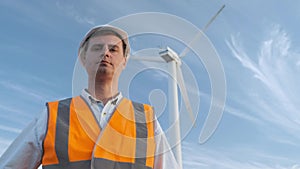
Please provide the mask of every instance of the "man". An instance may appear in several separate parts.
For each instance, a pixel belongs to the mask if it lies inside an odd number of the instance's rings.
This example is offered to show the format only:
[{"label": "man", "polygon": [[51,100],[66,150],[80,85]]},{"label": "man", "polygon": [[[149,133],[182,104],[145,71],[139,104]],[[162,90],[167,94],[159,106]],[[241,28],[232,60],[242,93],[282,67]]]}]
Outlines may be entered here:
[{"label": "man", "polygon": [[88,87],[82,91],[82,95],[70,98],[47,103],[47,109],[24,130],[3,155],[0,160],[0,168],[11,169],[36,169],[41,163],[44,169],[80,169],[148,169],[175,168],[179,168],[171,151],[164,151],[168,146],[160,126],[155,117],[155,114],[151,106],[135,102],[123,97],[118,90],[118,83],[119,77],[126,65],[130,50],[127,33],[119,28],[107,25],[93,27],[85,36],[80,45],[78,55],[80,60],[88,75]]}]

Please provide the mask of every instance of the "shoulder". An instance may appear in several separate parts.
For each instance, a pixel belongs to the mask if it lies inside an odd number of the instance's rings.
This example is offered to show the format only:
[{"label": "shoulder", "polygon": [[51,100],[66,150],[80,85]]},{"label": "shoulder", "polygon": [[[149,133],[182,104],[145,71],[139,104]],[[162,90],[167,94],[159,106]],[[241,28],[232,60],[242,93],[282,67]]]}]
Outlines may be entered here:
[{"label": "shoulder", "polygon": [[155,114],[154,109],[151,105],[135,101],[136,100],[130,100],[127,98],[122,98],[125,99],[127,101],[131,102],[134,110],[135,111],[138,113],[141,113],[145,115],[146,121],[154,121],[156,118]]},{"label": "shoulder", "polygon": [[46,103],[46,107],[49,108],[51,106],[69,106],[72,100],[73,99],[78,97],[77,95],[76,97],[72,97],[62,98],[57,100],[47,101]]},{"label": "shoulder", "polygon": [[125,97],[123,97],[123,101],[124,100],[128,102],[131,102],[134,107],[139,107],[145,109],[153,109],[153,107],[151,105],[144,103],[134,100],[131,100]]}]

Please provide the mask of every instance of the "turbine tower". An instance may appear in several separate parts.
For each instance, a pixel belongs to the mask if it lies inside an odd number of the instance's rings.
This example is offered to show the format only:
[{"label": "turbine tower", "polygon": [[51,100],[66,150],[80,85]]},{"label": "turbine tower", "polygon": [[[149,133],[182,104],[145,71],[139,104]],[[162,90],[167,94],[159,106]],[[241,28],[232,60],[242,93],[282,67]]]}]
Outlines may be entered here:
[{"label": "turbine tower", "polygon": [[194,117],[188,96],[183,77],[181,67],[181,60],[177,54],[177,53],[173,51],[170,47],[168,47],[163,51],[159,53],[160,55],[164,60],[164,61],[168,63],[168,70],[171,75],[174,78],[169,78],[168,83],[168,90],[169,96],[168,94],[169,109],[168,109],[170,113],[169,120],[170,124],[174,124],[174,130],[171,130],[171,133],[170,133],[172,140],[173,143],[176,143],[176,145],[173,149],[176,158],[181,169],[182,167],[182,162],[181,145],[180,141],[181,139],[180,130],[179,109],[178,98],[177,81],[178,83],[181,94],[182,97],[192,122],[194,121]]},{"label": "turbine tower", "polygon": [[[131,59],[136,60],[152,62],[159,62],[168,64],[168,71],[172,78],[169,77],[168,82],[168,89],[169,121],[171,125],[174,125],[174,130],[171,130],[172,139],[172,143],[176,143],[176,145],[173,149],[174,154],[177,161],[181,169],[183,168],[182,165],[181,141],[180,128],[179,109],[177,83],[187,111],[192,123],[195,119],[194,116],[185,85],[183,76],[181,68],[181,58],[185,56],[190,50],[189,46],[195,42],[199,37],[200,39],[201,31],[200,34],[195,35],[195,37],[179,55],[173,50],[169,47],[165,47],[167,48],[158,53],[161,58],[157,57],[145,57],[131,56]],[[224,8],[225,6],[224,4],[213,17],[209,21],[202,30],[204,32]]]}]

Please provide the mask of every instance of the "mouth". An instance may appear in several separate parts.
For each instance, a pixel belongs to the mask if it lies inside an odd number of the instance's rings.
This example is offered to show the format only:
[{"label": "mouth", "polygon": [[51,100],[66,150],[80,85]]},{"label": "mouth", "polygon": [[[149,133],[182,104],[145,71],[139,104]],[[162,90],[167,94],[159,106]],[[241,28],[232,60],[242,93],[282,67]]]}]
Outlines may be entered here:
[{"label": "mouth", "polygon": [[100,66],[105,66],[112,65],[112,64],[106,61],[101,61],[100,64]]}]

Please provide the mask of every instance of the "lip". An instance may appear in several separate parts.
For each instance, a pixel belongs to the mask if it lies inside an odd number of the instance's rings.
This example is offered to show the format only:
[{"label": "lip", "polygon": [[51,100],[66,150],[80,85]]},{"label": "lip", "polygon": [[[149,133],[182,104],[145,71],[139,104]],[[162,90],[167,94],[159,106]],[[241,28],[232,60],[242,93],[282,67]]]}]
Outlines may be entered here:
[{"label": "lip", "polygon": [[111,63],[103,60],[103,61],[100,62],[100,65],[113,65]]}]

